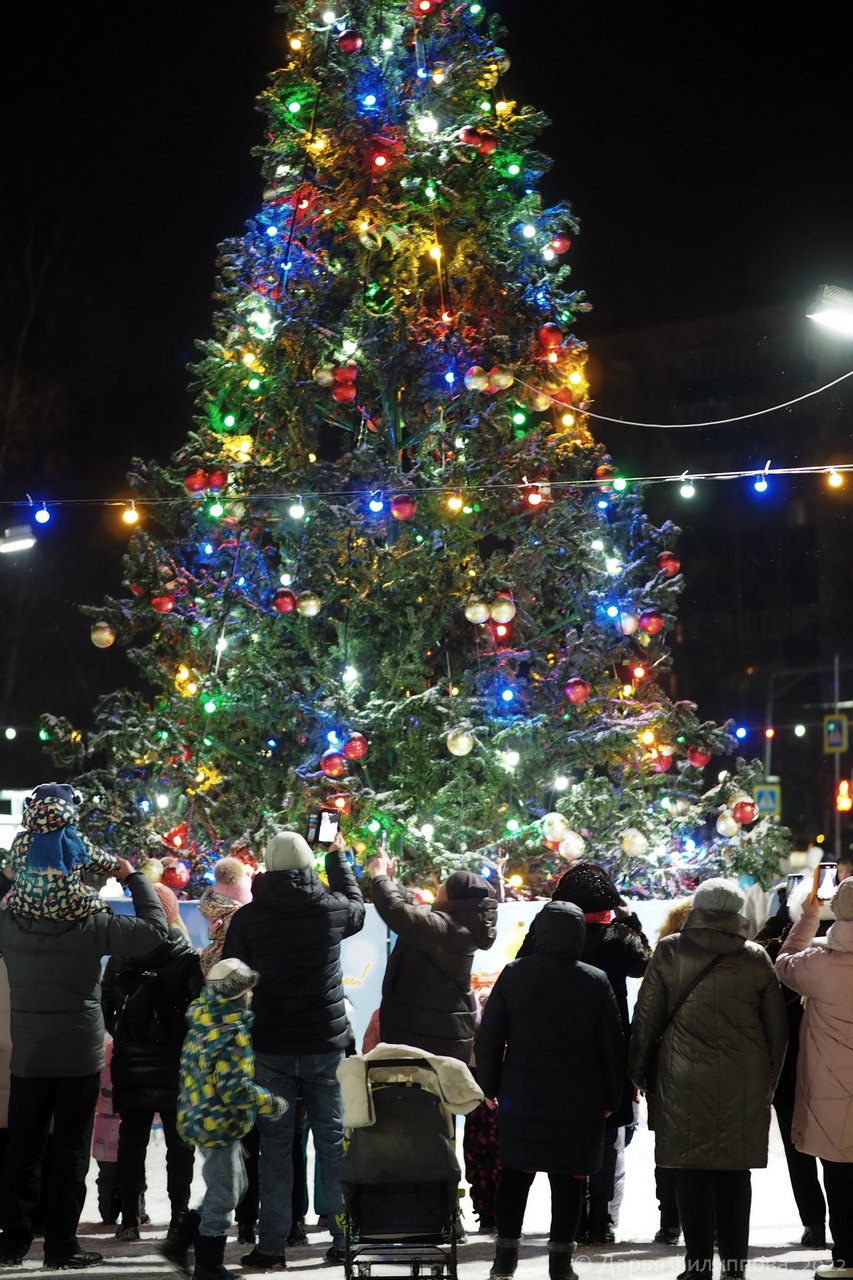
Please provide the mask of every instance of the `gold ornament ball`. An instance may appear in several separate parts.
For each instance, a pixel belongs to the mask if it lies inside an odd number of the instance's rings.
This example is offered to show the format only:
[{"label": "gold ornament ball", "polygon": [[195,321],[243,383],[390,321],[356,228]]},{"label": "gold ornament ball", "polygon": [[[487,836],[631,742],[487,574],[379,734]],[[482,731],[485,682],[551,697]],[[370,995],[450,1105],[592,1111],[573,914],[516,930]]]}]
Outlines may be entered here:
[{"label": "gold ornament ball", "polygon": [[496,596],[492,602],[490,608],[490,613],[493,620],[498,623],[505,624],[510,622],[516,616],[516,605],[510,596]]},{"label": "gold ornament ball", "polygon": [[543,820],[543,834],[545,839],[559,844],[569,834],[569,824],[565,817],[557,811],[547,813]]},{"label": "gold ornament ball", "polygon": [[315,367],[312,374],[313,379],[321,386],[327,387],[332,385],[335,381],[334,370],[334,366],[327,364],[322,364]]},{"label": "gold ornament ball", "polygon": [[483,391],[489,384],[489,374],[481,367],[476,365],[469,368],[464,376],[464,384],[467,390],[476,390]]},{"label": "gold ornament ball", "polygon": [[320,612],[321,606],[321,599],[315,592],[309,591],[303,591],[297,595],[296,609],[303,617],[314,617]]},{"label": "gold ornament ball", "polygon": [[568,830],[566,834],[560,842],[558,849],[560,856],[568,860],[574,860],[582,857],[585,851],[585,841],[576,831]]},{"label": "gold ornament ball", "polygon": [[644,855],[648,848],[648,838],[637,828],[629,827],[623,831],[621,838],[621,846],[623,851],[629,856],[640,857]]},{"label": "gold ornament ball", "polygon": [[508,389],[514,382],[514,376],[511,370],[505,367],[496,366],[490,371],[489,378],[491,385],[500,390]]},{"label": "gold ornament ball", "polygon": [[149,858],[140,868],[141,873],[154,885],[162,879],[164,868],[162,861],[156,858]]},{"label": "gold ornament ball", "polygon": [[470,598],[465,607],[465,616],[468,621],[477,624],[485,623],[490,618],[490,607],[487,601],[473,597]]},{"label": "gold ornament ball", "polygon": [[473,737],[465,730],[457,729],[448,734],[446,741],[447,747],[451,754],[458,757],[463,757],[467,755],[472,751],[474,744]]},{"label": "gold ornament ball", "polygon": [[735,836],[741,828],[729,811],[723,811],[716,820],[716,830],[722,836],[729,839]]},{"label": "gold ornament ball", "polygon": [[97,647],[103,649],[110,647],[115,642],[115,634],[107,622],[102,621],[97,623],[92,626],[90,634],[92,643]]}]

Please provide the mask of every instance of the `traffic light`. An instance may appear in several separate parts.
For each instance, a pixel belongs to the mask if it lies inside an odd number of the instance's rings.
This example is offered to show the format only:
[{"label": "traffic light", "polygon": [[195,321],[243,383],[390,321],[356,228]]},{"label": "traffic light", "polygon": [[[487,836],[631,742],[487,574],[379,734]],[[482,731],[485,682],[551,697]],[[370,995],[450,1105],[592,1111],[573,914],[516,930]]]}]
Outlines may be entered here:
[{"label": "traffic light", "polygon": [[850,782],[847,780],[841,780],[838,785],[838,789],[836,797],[836,808],[838,812],[847,812],[853,809],[853,798],[850,793]]}]

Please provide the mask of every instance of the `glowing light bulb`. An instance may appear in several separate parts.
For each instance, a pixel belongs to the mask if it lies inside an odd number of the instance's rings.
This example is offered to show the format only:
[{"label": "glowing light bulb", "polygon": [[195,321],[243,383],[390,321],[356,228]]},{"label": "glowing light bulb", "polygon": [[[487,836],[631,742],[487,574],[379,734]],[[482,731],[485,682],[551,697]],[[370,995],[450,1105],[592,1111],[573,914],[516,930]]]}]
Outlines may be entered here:
[{"label": "glowing light bulb", "polygon": [[380,513],[384,508],[384,502],[380,496],[376,495],[369,501],[369,509],[375,513]]},{"label": "glowing light bulb", "polygon": [[645,745],[649,745],[653,743],[655,739],[653,732],[646,730],[641,736],[641,742]]},{"label": "glowing light bulb", "polygon": [[260,380],[257,378],[253,378],[248,381],[247,385],[250,390],[258,390],[260,387]]},{"label": "glowing light bulb", "polygon": [[230,414],[223,417],[223,425],[228,428],[232,428],[236,423],[236,419],[234,415]]},{"label": "glowing light bulb", "polygon": [[228,640],[224,637],[219,637],[216,642],[216,646],[217,651],[222,652],[226,649],[228,645]]},{"label": "glowing light bulb", "polygon": [[563,425],[570,427],[574,425],[574,417],[571,413],[567,413],[563,414],[561,420]]},{"label": "glowing light bulb", "polygon": [[135,524],[140,519],[134,503],[132,502],[130,506],[125,509],[122,516],[122,518],[126,524]]},{"label": "glowing light bulb", "polygon": [[643,679],[646,673],[644,667],[637,665],[632,670],[632,674],[635,680],[639,680]]},{"label": "glowing light bulb", "polygon": [[186,666],[181,666],[176,675],[176,679],[181,682],[185,681],[189,678],[190,672]]},{"label": "glowing light bulb", "polygon": [[505,763],[511,767],[516,767],[520,762],[520,754],[516,751],[509,751],[504,754]]},{"label": "glowing light bulb", "polygon": [[288,111],[293,114],[298,114],[301,110],[301,104],[296,101],[291,101],[287,106]]},{"label": "glowing light bulb", "polygon": [[695,494],[695,488],[693,484],[688,481],[681,485],[680,492],[681,496],[686,499],[694,498]]},{"label": "glowing light bulb", "polygon": [[574,371],[569,377],[568,381],[573,385],[577,385],[581,383],[582,379],[582,375],[578,372]]},{"label": "glowing light bulb", "polygon": [[622,693],[623,697],[629,697],[633,694],[634,690],[632,685],[628,684],[622,687]]},{"label": "glowing light bulb", "polygon": [[501,113],[505,112],[509,109],[509,105],[505,100],[500,100],[495,104],[495,108],[496,112]]},{"label": "glowing light bulb", "polygon": [[193,682],[189,682],[186,687],[186,690],[189,695],[194,695],[197,691],[197,685]]},{"label": "glowing light bulb", "polygon": [[393,43],[392,39],[388,37],[384,37],[381,42],[381,47],[382,51],[387,52],[391,51],[393,47]]},{"label": "glowing light bulb", "polygon": [[295,51],[297,51],[302,48],[302,41],[297,37],[295,37],[290,39],[290,48]]},{"label": "glowing light bulb", "polygon": [[432,258],[436,260],[439,260],[441,256],[441,248],[437,245],[435,245],[430,248],[429,253]]},{"label": "glowing light bulb", "polygon": [[461,509],[463,505],[463,498],[456,493],[449,498],[448,505],[449,509],[456,511]]},{"label": "glowing light bulb", "polygon": [[523,883],[522,877],[516,874],[510,877],[507,882],[508,886],[512,888],[520,888]]},{"label": "glowing light bulb", "polygon": [[806,732],[806,726],[802,724],[797,724],[794,729],[794,732],[797,737],[801,737],[805,736]]},{"label": "glowing light bulb", "polygon": [[368,825],[368,830],[374,834],[381,830],[381,823],[377,820],[373,818]]},{"label": "glowing light bulb", "polygon": [[508,703],[514,699],[514,693],[511,689],[507,689],[503,691],[501,696],[504,701]]},{"label": "glowing light bulb", "polygon": [[510,176],[517,176],[522,171],[519,165],[515,163],[511,163],[508,167],[507,171]]},{"label": "glowing light bulb", "polygon": [[374,156],[374,163],[375,167],[382,168],[387,165],[387,157],[381,154]]},{"label": "glowing light bulb", "polygon": [[604,551],[604,543],[599,539],[595,539],[590,544],[592,550],[598,551]]},{"label": "glowing light bulb", "polygon": [[203,709],[206,713],[211,714],[216,711],[216,704],[214,700],[209,700],[204,703]]},{"label": "glowing light bulb", "polygon": [[556,256],[555,252],[549,247],[545,247],[542,252],[543,259],[547,261],[552,261]]},{"label": "glowing light bulb", "polygon": [[364,105],[368,107],[372,107],[376,105],[377,100],[375,95],[369,93],[363,100]]},{"label": "glowing light bulb", "polygon": [[543,499],[540,491],[538,489],[530,492],[527,496],[527,501],[530,506],[536,506],[540,505]]},{"label": "glowing light bulb", "polygon": [[739,739],[744,739],[747,735],[747,728],[740,726],[735,731],[735,736]]},{"label": "glowing light bulb", "polygon": [[612,484],[615,491],[622,492],[627,488],[627,481],[621,477],[617,477]]},{"label": "glowing light bulb", "polygon": [[213,503],[209,509],[209,513],[212,517],[217,518],[221,516],[224,512],[224,508],[218,500]]},{"label": "glowing light bulb", "polygon": [[280,583],[284,586],[290,586],[292,582],[292,574],[285,572],[280,575]]},{"label": "glowing light bulb", "polygon": [[266,233],[268,237],[273,237],[277,236],[278,232],[277,227],[271,225],[266,228]]},{"label": "glowing light bulb", "polygon": [[843,484],[843,477],[833,468],[830,472],[828,479],[829,486],[838,487]]},{"label": "glowing light bulb", "polygon": [[618,575],[621,570],[621,563],[615,559],[607,559],[605,562],[605,567],[608,574],[612,576]]},{"label": "glowing light bulb", "polygon": [[768,488],[768,484],[766,479],[763,475],[754,481],[754,488],[756,492],[765,492]]},{"label": "glowing light bulb", "polygon": [[432,75],[433,82],[437,85],[439,85],[443,83],[446,77],[444,71],[440,70],[435,70]]},{"label": "glowing light bulb", "polygon": [[325,24],[330,25],[336,21],[337,16],[335,12],[330,9],[326,9],[322,14],[322,20]]},{"label": "glowing light bulb", "polygon": [[298,498],[296,502],[289,508],[289,513],[290,517],[296,520],[301,520],[305,514],[305,509],[300,498]]},{"label": "glowing light bulb", "polygon": [[434,828],[432,824],[428,823],[424,823],[420,828],[420,832],[423,837],[428,840],[432,838],[434,834]]},{"label": "glowing light bulb", "polygon": [[619,609],[615,606],[609,606],[607,610],[607,616],[613,618],[617,617],[619,613]]},{"label": "glowing light bulb", "polygon": [[452,371],[448,371],[444,376],[447,383],[452,385],[455,381],[455,375]]},{"label": "glowing light bulb", "polygon": [[527,239],[532,239],[536,234],[536,229],[534,225],[530,224],[527,224],[522,227],[522,236]]},{"label": "glowing light bulb", "polygon": [[343,684],[350,686],[358,682],[359,678],[359,673],[354,666],[347,666],[342,675]]},{"label": "glowing light bulb", "polygon": [[549,352],[547,359],[549,363],[556,364],[558,360],[557,353],[554,351]]},{"label": "glowing light bulb", "polygon": [[156,796],[156,803],[158,808],[162,810],[168,807],[169,803],[169,797],[165,794],[161,793]]},{"label": "glowing light bulb", "polygon": [[775,729],[771,727],[765,728],[765,734],[764,736],[768,739],[772,739],[775,735]]}]

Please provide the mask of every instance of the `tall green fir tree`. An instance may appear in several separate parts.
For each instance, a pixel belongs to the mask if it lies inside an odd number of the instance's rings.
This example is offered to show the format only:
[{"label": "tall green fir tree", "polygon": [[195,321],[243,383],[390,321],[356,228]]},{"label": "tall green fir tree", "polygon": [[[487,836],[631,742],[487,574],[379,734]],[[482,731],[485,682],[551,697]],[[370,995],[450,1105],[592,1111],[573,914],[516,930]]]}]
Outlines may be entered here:
[{"label": "tall green fir tree", "polygon": [[215,858],[231,849],[256,862],[273,828],[304,830],[312,810],[334,808],[361,864],[380,844],[400,855],[402,877],[428,890],[456,867],[482,869],[506,896],[537,896],[575,858],[600,862],[634,896],[670,896],[721,870],[767,881],[787,847],[787,831],[757,814],[752,795],[758,767],[723,759],[735,746],[725,727],[700,722],[693,704],[672,700],[667,640],[682,582],[674,526],[652,527],[640,499],[589,432],[586,345],[573,334],[589,303],[571,287],[570,249],[579,227],[567,203],[544,209],[536,187],[549,162],[536,148],[546,118],[504,95],[501,29],[481,4],[448,0],[360,0],[331,8],[295,0],[286,6],[290,54],[260,99],[267,128],[259,153],[266,185],[262,207],[240,238],[224,243],[219,260],[214,337],[199,346],[195,427],[167,465],[136,461],[131,477],[138,523],[124,559],[124,594],[88,609],[94,643],[128,645],[140,685],[102,699],[92,733],[46,716],[54,761],[75,776],[86,797],[83,827],[94,841],[127,854],[183,860],[188,893],[201,893]]}]

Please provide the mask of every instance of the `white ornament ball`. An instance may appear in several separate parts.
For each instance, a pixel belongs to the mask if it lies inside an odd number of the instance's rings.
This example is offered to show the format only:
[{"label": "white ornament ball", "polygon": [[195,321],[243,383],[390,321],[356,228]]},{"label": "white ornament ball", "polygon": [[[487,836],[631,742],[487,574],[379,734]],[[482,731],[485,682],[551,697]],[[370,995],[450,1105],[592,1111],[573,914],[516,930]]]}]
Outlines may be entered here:
[{"label": "white ornament ball", "polygon": [[568,830],[566,834],[560,842],[558,850],[559,854],[564,858],[568,860],[574,860],[582,857],[585,851],[585,841],[578,833],[572,830]]},{"label": "white ornament ball", "polygon": [[490,613],[493,620],[498,623],[503,624],[509,623],[516,616],[516,606],[512,598],[506,595],[497,595],[490,605]]},{"label": "white ornament ball", "polygon": [[740,826],[729,811],[723,811],[716,820],[716,829],[719,834],[726,838],[732,838],[739,832]]},{"label": "white ornament ball", "polygon": [[467,390],[484,390],[489,384],[489,376],[485,369],[476,365],[469,368],[464,376],[464,384]]},{"label": "white ornament ball", "polygon": [[148,878],[151,883],[156,884],[163,878],[164,866],[161,860],[156,858],[150,858],[140,868],[142,874]]},{"label": "white ornament ball", "polygon": [[639,624],[639,620],[636,614],[624,612],[619,615],[619,623],[622,634],[626,635],[632,635],[637,631]]},{"label": "white ornament ball", "polygon": [[622,849],[628,856],[639,857],[643,856],[646,852],[648,848],[648,838],[637,828],[629,827],[623,831],[621,838],[621,845]]},{"label": "white ornament ball", "polygon": [[473,623],[480,624],[484,623],[490,618],[490,607],[487,601],[477,598],[471,597],[465,607],[465,616],[467,620]]},{"label": "white ornament ball", "polygon": [[465,730],[457,729],[448,734],[446,741],[447,748],[453,756],[462,757],[466,756],[472,751],[474,744],[473,736]]},{"label": "white ornament ball", "polygon": [[557,811],[547,813],[543,820],[543,835],[545,839],[559,844],[569,833],[570,828],[568,822],[564,816]]}]

